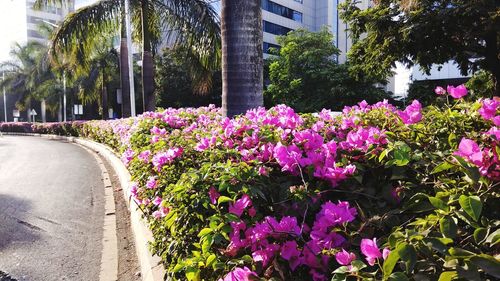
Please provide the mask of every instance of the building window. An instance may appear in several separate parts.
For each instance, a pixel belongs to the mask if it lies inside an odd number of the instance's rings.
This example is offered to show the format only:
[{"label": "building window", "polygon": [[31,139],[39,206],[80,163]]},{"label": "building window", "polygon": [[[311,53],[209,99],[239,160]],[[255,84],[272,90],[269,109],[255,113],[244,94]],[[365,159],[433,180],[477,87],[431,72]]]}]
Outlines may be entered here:
[{"label": "building window", "polygon": [[267,32],[276,35],[285,35],[289,32],[293,30],[292,29],[276,24],[267,21],[263,21],[263,28],[264,32]]},{"label": "building window", "polygon": [[45,37],[39,33],[40,32],[34,30],[28,29],[27,34],[29,38],[27,39],[31,38],[46,39],[46,37]]},{"label": "building window", "polygon": [[293,1],[298,2],[302,4],[303,2],[303,0],[295,0]]},{"label": "building window", "polygon": [[276,49],[278,51],[280,50],[281,46],[279,46],[279,45],[266,42],[263,42],[263,52],[267,54],[271,54],[270,49]]},{"label": "building window", "polygon": [[302,13],[281,5],[269,0],[261,0],[262,9],[281,16],[291,19],[298,22],[302,23]]}]

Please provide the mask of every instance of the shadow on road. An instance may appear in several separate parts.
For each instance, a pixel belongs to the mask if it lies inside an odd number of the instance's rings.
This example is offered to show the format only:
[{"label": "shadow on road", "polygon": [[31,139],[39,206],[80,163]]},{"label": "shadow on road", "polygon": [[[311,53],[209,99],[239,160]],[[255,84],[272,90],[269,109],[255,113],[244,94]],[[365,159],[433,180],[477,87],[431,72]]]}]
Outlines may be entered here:
[{"label": "shadow on road", "polygon": [[40,238],[39,233],[41,229],[27,222],[24,215],[31,209],[31,205],[28,201],[5,194],[0,194],[0,255],[2,255],[2,250],[10,246],[11,244],[18,243],[34,242]]}]

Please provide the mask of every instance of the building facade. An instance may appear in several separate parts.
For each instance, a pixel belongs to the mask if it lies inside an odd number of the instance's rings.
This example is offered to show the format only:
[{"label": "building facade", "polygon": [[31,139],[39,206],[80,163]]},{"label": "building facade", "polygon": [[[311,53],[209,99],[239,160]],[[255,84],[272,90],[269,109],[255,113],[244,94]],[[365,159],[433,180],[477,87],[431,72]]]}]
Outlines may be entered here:
[{"label": "building facade", "polygon": [[[347,24],[340,19],[339,14],[338,5],[346,0],[261,0],[262,6],[263,28],[264,53],[268,54],[269,48],[277,48],[276,36],[287,34],[290,31],[300,28],[304,28],[313,31],[318,31],[325,26],[328,27],[334,36],[333,44],[342,51],[337,60],[341,63],[346,62],[346,53],[353,44],[349,36],[348,28]],[[368,8],[371,4],[371,0],[362,0],[359,4],[360,8]]]},{"label": "building facade", "polygon": [[[347,59],[347,53],[353,44],[349,34],[348,28],[348,24],[340,19],[338,6],[346,0],[261,0],[263,24],[263,45],[264,57],[269,56],[269,48],[280,48],[276,40],[276,36],[285,35],[290,31],[302,28],[315,32],[326,26],[334,36],[333,44],[340,50],[340,54],[337,58],[339,63],[345,63]],[[386,91],[394,92],[395,86],[395,81],[394,77],[390,77],[384,87]],[[361,0],[357,5],[362,9],[368,9],[372,4],[372,0]]]},{"label": "building facade", "polygon": [[34,0],[26,0],[26,17],[27,41],[36,41],[42,43],[47,43],[48,38],[44,35],[40,33],[39,28],[40,24],[48,24],[54,26],[54,27],[58,25],[64,20],[65,16],[74,10],[74,0],[69,1],[61,6],[51,6],[40,9],[42,10],[37,10],[33,8]]}]

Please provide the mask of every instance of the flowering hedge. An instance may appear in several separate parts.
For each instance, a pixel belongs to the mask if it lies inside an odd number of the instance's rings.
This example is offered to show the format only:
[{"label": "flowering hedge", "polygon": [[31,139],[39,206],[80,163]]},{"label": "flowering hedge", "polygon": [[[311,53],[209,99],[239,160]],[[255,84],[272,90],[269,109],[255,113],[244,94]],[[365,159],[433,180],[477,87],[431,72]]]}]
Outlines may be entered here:
[{"label": "flowering hedge", "polygon": [[135,200],[143,211],[155,238],[151,246],[153,252],[163,258],[168,280],[457,280],[475,280],[500,278],[499,246],[500,238],[500,197],[498,191],[500,175],[500,101],[496,99],[470,102],[462,100],[468,90],[461,86],[435,89],[437,94],[454,98],[451,103],[423,108],[417,100],[401,111],[384,101],[371,106],[364,103],[346,108],[339,117],[327,110],[314,114],[298,114],[283,104],[268,110],[256,109],[233,119],[223,118],[217,108],[169,109],[162,112],[146,113],[135,119],[87,122],[76,126],[79,135],[107,144],[120,153],[132,176],[131,190]]}]

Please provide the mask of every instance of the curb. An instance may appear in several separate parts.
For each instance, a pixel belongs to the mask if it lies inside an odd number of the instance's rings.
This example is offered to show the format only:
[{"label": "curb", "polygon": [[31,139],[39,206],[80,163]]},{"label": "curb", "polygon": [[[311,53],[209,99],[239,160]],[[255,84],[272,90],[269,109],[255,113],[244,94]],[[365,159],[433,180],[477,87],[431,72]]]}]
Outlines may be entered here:
[{"label": "curb", "polygon": [[136,251],[141,269],[142,281],[159,281],[163,280],[165,273],[160,257],[151,255],[148,243],[153,241],[153,234],[147,226],[142,218],[142,214],[138,206],[131,198],[130,190],[129,190],[131,175],[121,161],[110,148],[104,145],[93,141],[76,137],[71,137],[51,135],[24,133],[15,133],[3,132],[4,135],[36,136],[48,139],[57,140],[64,140],[81,145],[97,153],[108,161],[108,162],[117,174],[130,214],[131,225],[135,243]]}]

